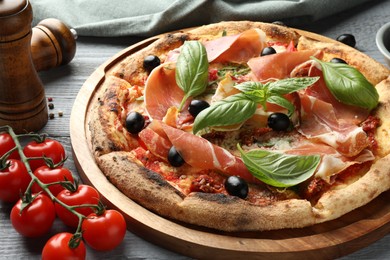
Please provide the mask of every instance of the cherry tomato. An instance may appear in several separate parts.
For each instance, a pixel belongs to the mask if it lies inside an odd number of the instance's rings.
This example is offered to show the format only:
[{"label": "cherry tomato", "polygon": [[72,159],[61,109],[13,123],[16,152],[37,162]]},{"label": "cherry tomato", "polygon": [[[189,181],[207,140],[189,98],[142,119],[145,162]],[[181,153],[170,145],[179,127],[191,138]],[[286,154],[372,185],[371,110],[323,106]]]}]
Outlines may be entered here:
[{"label": "cherry tomato", "polygon": [[[98,205],[100,196],[97,190],[91,186],[81,184],[78,186],[76,191],[64,190],[57,194],[57,199],[69,206],[72,206],[86,204],[91,204]],[[73,227],[77,227],[79,220],[77,216],[65,208],[61,205],[55,202],[55,207],[57,215],[66,225]],[[82,207],[74,209],[85,216],[91,215],[90,214],[94,213],[93,209],[89,207]]]},{"label": "cherry tomato", "polygon": [[[57,141],[52,139],[46,138],[43,142],[39,142],[33,141],[29,142],[23,149],[24,154],[28,157],[42,157],[44,156],[52,159],[54,164],[61,162],[65,157],[65,150],[61,143]],[[47,165],[43,159],[39,159],[37,160],[31,160],[29,161],[32,172],[33,171],[41,166]]]},{"label": "cherry tomato", "polygon": [[0,170],[0,200],[7,202],[16,202],[20,199],[20,195],[25,192],[31,180],[31,178],[27,171],[26,167],[22,161],[14,159],[9,159],[6,163],[6,168]]},{"label": "cherry tomato", "polygon": [[103,214],[99,215],[95,213],[90,214],[82,223],[83,237],[85,242],[92,248],[99,251],[108,251],[113,249],[119,245],[123,240],[126,233],[126,223],[124,218],[122,214],[115,210],[105,210]]},{"label": "cherry tomato", "polygon": [[13,226],[17,232],[24,236],[29,237],[38,237],[43,235],[47,233],[51,228],[56,216],[55,211],[54,205],[50,198],[46,195],[42,194],[38,194],[28,206],[26,206],[21,212],[22,201],[21,199],[15,204],[11,211],[10,218]]},{"label": "cherry tomato", "polygon": [[[0,157],[2,156],[10,150],[15,147],[15,143],[11,136],[7,133],[3,133],[1,134],[0,135]],[[20,159],[20,156],[17,149],[9,155],[8,159]]]},{"label": "cherry tomato", "polygon": [[[47,166],[41,166],[34,171],[34,175],[41,181],[45,184],[68,180],[66,181],[74,182],[74,179],[69,169],[62,167],[51,168]],[[55,196],[61,191],[64,190],[64,186],[63,188],[60,184],[55,184],[48,187],[51,193]],[[42,189],[37,183],[34,183],[31,189],[33,193],[37,193],[43,190]]]},{"label": "cherry tomato", "polygon": [[73,234],[67,232],[63,232],[55,235],[48,240],[45,245],[42,252],[42,260],[66,260],[70,259],[75,260],[84,260],[86,257],[86,248],[84,242],[81,240],[79,240],[79,244],[75,248],[71,248],[70,245],[73,242],[70,242],[73,236]]}]

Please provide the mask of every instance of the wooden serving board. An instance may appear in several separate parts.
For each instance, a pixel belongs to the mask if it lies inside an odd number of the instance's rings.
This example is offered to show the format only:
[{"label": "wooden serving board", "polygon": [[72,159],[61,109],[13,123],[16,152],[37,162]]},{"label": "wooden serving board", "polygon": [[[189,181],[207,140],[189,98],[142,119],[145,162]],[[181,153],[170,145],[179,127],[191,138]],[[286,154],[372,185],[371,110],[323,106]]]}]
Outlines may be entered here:
[{"label": "wooden serving board", "polygon": [[[243,258],[260,259],[264,258],[291,259],[298,259],[303,257],[319,259],[332,259],[349,254],[368,245],[381,238],[390,232],[390,191],[385,192],[367,205],[357,209],[333,221],[328,222],[301,229],[292,229],[261,232],[230,233],[218,232],[211,230],[182,224],[168,220],[157,215],[139,205],[124,195],[108,181],[95,163],[89,146],[88,114],[90,103],[96,91],[104,81],[106,72],[126,57],[139,50],[161,37],[161,35],[140,42],[125,49],[100,66],[85,82],[76,98],[73,108],[70,121],[70,128],[71,142],[76,166],[83,181],[95,187],[101,194],[105,203],[110,207],[122,211],[128,223],[128,229],[147,240],[181,254],[196,258],[234,259]],[[312,33],[296,30],[300,33],[321,41],[334,41],[334,40]]]}]

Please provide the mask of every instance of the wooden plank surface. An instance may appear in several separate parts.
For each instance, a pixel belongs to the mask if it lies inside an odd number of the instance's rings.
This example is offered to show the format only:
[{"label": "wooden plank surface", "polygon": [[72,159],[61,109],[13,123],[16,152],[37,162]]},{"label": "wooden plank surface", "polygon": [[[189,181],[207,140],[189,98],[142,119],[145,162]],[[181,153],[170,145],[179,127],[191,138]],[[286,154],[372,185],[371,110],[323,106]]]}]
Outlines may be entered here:
[{"label": "wooden plank surface", "polygon": [[[71,153],[69,130],[69,122],[71,110],[76,96],[84,82],[94,71],[97,67],[125,48],[141,40],[132,37],[118,38],[105,38],[81,37],[77,43],[77,51],[74,60],[67,66],[40,73],[41,78],[45,86],[46,96],[53,98],[54,109],[48,111],[55,113],[55,118],[49,121],[43,131],[58,139],[65,145],[69,158],[66,164],[77,177],[77,171]],[[357,40],[357,48],[380,62],[385,63],[375,44],[375,35],[380,26],[390,20],[390,1],[375,0],[341,13],[299,28],[334,38],[343,33],[353,33]],[[18,235],[13,229],[9,221],[9,213],[12,206],[0,202],[0,259],[40,259],[40,254],[46,240],[52,235],[66,229],[58,220],[55,225],[48,236],[38,239],[26,239]],[[99,252],[88,250],[88,259],[188,259],[188,258],[150,243],[127,231],[124,243],[111,252]],[[367,247],[345,257],[343,259],[390,259],[390,234],[380,240]],[[63,117],[58,116],[58,111],[63,111]]]}]

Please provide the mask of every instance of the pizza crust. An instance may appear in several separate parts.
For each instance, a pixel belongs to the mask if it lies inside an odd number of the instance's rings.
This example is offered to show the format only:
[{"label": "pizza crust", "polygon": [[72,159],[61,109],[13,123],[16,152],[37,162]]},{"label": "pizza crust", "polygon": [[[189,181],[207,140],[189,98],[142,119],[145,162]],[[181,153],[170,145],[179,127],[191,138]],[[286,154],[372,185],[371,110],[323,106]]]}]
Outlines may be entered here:
[{"label": "pizza crust", "polygon": [[113,152],[99,157],[98,162],[109,181],[123,193],[138,203],[158,214],[170,219],[187,223],[230,232],[245,231],[259,231],[289,228],[300,228],[332,220],[368,203],[380,194],[390,188],[390,172],[384,167],[390,163],[390,155],[378,160],[364,176],[353,184],[337,189],[326,192],[314,207],[306,200],[293,199],[281,201],[262,207],[254,205],[235,197],[222,194],[204,193],[192,193],[187,197],[172,186],[158,174],[134,162],[136,159],[125,152]]},{"label": "pizza crust", "polygon": [[145,168],[139,164],[135,163],[137,160],[128,153],[124,152],[113,152],[108,154],[100,156],[97,162],[109,181],[119,189],[123,193],[131,199],[154,212],[172,220],[181,221],[185,223],[226,231],[243,231],[279,229],[292,227],[297,228],[315,224],[317,218],[309,202],[304,200],[288,200],[275,203],[262,207],[255,206],[237,197],[229,196],[222,194],[193,192],[188,196],[184,196],[181,192],[177,190],[158,174]]},{"label": "pizza crust", "polygon": [[318,216],[318,223],[335,219],[351,211],[368,203],[381,194],[381,193],[390,189],[390,172],[388,168],[390,161],[390,156],[387,156],[375,162],[367,173],[357,181],[344,187],[345,188],[330,190],[323,195],[315,206],[315,211]]},{"label": "pizza crust", "polygon": [[184,195],[174,188],[158,174],[136,163],[138,160],[129,153],[121,151],[117,152],[114,152],[100,156],[97,160],[97,162],[109,181],[126,195],[147,208],[153,208],[155,212],[164,215],[170,212],[170,209],[175,208],[178,204],[182,202]]},{"label": "pizza crust", "polygon": [[[202,27],[189,31],[166,35],[143,49],[129,56],[109,71],[91,106],[89,125],[92,149],[97,163],[104,174],[122,193],[151,211],[170,219],[224,231],[255,231],[305,227],[337,218],[369,202],[384,191],[390,189],[390,172],[388,167],[390,158],[389,130],[390,126],[390,87],[389,70],[382,65],[354,49],[334,42],[322,42],[298,35],[295,30],[280,26],[254,22],[226,22]],[[148,73],[142,69],[142,63],[145,56],[151,54],[159,55],[163,62],[167,51],[179,47],[185,40],[192,39],[202,40],[219,37],[224,30],[229,34],[234,34],[253,27],[260,28],[266,32],[269,38],[287,43],[291,41],[298,43],[298,49],[322,49],[325,53],[325,60],[336,56],[344,59],[353,66],[357,67],[375,86],[378,82],[377,88],[380,95],[380,103],[375,113],[382,121],[382,125],[377,129],[376,138],[379,144],[378,156],[380,157],[363,177],[348,185],[334,187],[323,195],[315,205],[311,205],[309,201],[301,199],[291,199],[272,203],[266,206],[255,206],[244,200],[223,194],[193,193],[186,196],[171,185],[158,174],[146,169],[128,152],[134,145],[132,136],[118,130],[113,125],[107,124],[108,117],[115,115],[116,111],[105,104],[107,91],[113,91],[111,98],[119,100],[113,89],[128,84],[134,85],[142,84]]]},{"label": "pizza crust", "polygon": [[[375,81],[383,77],[385,78],[377,84],[376,88],[379,94],[379,103],[376,109],[373,113],[373,116],[377,116],[381,121],[381,125],[376,129],[375,138],[378,144],[377,159],[372,165],[368,172],[356,181],[343,187],[336,186],[322,196],[314,207],[314,210],[318,216],[318,223],[324,222],[335,219],[355,209],[367,204],[382,193],[390,189],[390,145],[389,141],[390,129],[390,78],[388,69],[386,78],[385,71],[381,71],[381,66],[375,66],[377,62],[372,62],[371,74],[377,67],[378,71]],[[357,57],[361,57],[359,54]]]},{"label": "pizza crust", "polygon": [[270,42],[274,42],[289,43],[292,41],[297,44],[299,38],[299,34],[295,31],[287,27],[273,24],[258,22],[245,21],[237,22],[228,21],[211,25],[201,26],[197,28],[193,29],[188,32],[191,38],[196,38],[200,40],[209,40],[221,37],[225,32],[227,36],[228,35],[234,35],[242,32],[252,28],[256,28],[260,29],[265,32],[267,36],[266,40]]},{"label": "pizza crust", "polygon": [[390,153],[390,122],[389,118],[390,112],[390,76],[378,84],[376,88],[379,94],[379,104],[375,111],[375,115],[381,119],[381,124],[377,130],[375,135],[375,139],[376,139],[379,145],[378,154],[379,157],[383,157]]},{"label": "pizza crust", "polygon": [[168,51],[175,49],[181,46],[185,41],[190,39],[188,35],[189,34],[179,33],[173,34],[166,34],[157,39],[157,40],[148,46],[140,50],[134,54],[127,57],[115,66],[108,74],[125,80],[132,85],[143,85],[145,80],[148,76],[148,72],[143,69],[143,61],[146,56],[151,55],[157,55],[163,62],[166,58],[166,55]]}]

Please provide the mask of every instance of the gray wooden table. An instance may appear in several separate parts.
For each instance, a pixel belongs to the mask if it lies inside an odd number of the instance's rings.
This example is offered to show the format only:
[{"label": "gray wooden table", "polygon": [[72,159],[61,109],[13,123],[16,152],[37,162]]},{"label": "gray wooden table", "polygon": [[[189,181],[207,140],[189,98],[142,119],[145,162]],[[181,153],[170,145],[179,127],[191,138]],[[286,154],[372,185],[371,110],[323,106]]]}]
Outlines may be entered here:
[{"label": "gray wooden table", "polygon": [[[85,81],[97,67],[118,52],[142,39],[132,37],[118,38],[89,38],[79,37],[77,44],[77,51],[74,59],[69,65],[39,73],[45,86],[46,96],[53,98],[54,109],[49,111],[55,113],[55,118],[50,120],[42,131],[59,140],[65,145],[69,158],[65,165],[77,176],[77,171],[75,167],[71,152],[69,129],[69,122],[71,111],[76,95]],[[375,35],[380,26],[390,21],[390,0],[374,0],[347,11],[340,13],[319,21],[299,27],[299,29],[307,30],[333,38],[344,33],[350,33],[356,36],[357,43],[356,48],[382,63],[385,64],[384,60],[377,48],[375,42]],[[51,231],[47,236],[37,239],[27,239],[17,234],[10,224],[9,215],[12,205],[0,203],[0,259],[40,259],[41,251],[47,239],[56,233],[67,229],[57,220]],[[99,252],[88,250],[87,259],[189,259],[185,256],[182,256],[150,243],[146,240],[127,231],[125,239],[119,247],[110,252]],[[390,234],[373,244],[350,255],[344,257],[343,259],[390,259]],[[58,116],[59,111],[63,111],[63,117]]]}]

